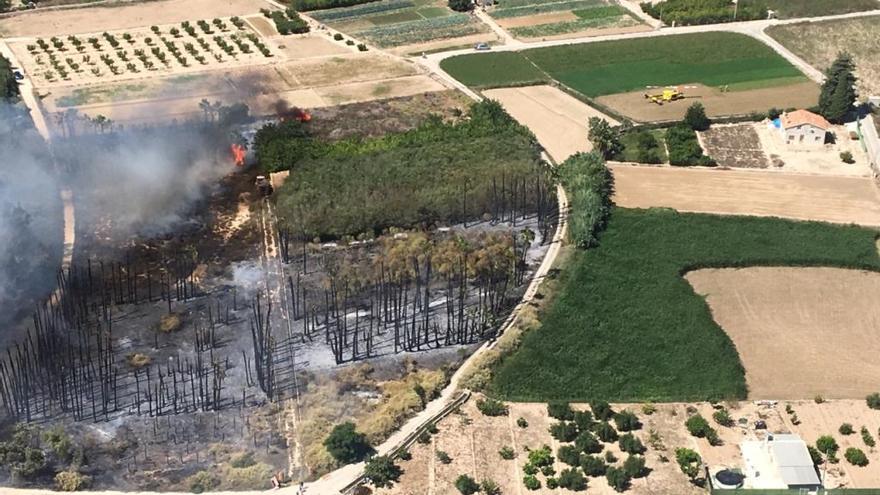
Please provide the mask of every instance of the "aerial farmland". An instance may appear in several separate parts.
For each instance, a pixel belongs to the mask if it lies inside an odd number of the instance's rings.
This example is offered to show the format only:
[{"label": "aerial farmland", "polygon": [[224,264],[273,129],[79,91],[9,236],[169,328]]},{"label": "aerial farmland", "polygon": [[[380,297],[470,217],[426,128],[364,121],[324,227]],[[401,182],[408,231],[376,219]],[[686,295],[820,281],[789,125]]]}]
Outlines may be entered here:
[{"label": "aerial farmland", "polygon": [[727,490],[756,495],[873,493],[880,488],[880,369],[876,362],[880,153],[872,30],[880,5],[874,0],[768,2],[584,0],[169,0],[89,2],[0,0],[0,326],[0,493],[39,495],[47,490],[122,493],[282,492],[351,495],[562,493],[694,494]]}]

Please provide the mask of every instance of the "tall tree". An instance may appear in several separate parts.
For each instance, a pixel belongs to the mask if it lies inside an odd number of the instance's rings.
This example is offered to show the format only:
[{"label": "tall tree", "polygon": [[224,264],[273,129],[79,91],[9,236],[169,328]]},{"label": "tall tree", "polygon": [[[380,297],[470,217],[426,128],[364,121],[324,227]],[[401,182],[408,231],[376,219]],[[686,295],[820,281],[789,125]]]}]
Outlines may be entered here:
[{"label": "tall tree", "polygon": [[856,98],[856,92],[855,85],[857,80],[854,73],[855,65],[850,55],[845,52],[841,52],[826,73],[826,80],[823,84],[819,100],[819,111],[825,118],[834,123],[841,123],[848,113],[853,109]]},{"label": "tall tree", "polygon": [[706,115],[704,106],[699,102],[694,102],[687,110],[683,121],[692,129],[695,131],[704,131],[710,128],[710,121]]},{"label": "tall tree", "polygon": [[597,117],[590,117],[588,121],[588,138],[594,149],[602,155],[606,159],[610,159],[624,149],[620,142],[618,132],[604,119]]},{"label": "tall tree", "polygon": [[[0,100],[10,100],[16,98],[19,94],[19,90],[17,82],[15,81],[9,60],[0,55]],[[4,0],[0,0],[0,12],[4,11]]]}]

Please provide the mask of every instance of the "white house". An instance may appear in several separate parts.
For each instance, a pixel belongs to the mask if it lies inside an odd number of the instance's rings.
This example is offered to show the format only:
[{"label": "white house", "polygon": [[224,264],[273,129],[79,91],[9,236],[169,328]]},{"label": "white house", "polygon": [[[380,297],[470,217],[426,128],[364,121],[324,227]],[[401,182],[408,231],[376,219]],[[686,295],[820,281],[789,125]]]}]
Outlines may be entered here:
[{"label": "white house", "polygon": [[794,144],[801,145],[822,146],[825,142],[827,132],[831,129],[831,125],[823,116],[802,109],[782,114],[780,118],[780,127],[785,143],[790,145]]},{"label": "white house", "polygon": [[799,436],[792,434],[770,434],[763,440],[742,442],[740,446],[745,464],[746,485],[750,488],[765,489],[805,489],[811,491],[821,488],[821,482],[804,441]]}]

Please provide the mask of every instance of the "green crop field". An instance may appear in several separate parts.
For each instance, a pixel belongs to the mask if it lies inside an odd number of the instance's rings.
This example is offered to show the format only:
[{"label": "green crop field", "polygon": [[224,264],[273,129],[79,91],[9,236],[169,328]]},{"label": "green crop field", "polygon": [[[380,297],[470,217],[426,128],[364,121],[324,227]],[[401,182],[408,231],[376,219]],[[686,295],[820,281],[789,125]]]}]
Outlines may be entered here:
[{"label": "green crop field", "polygon": [[515,86],[533,82],[548,82],[548,77],[518,52],[497,52],[478,58],[470,55],[458,56],[446,59],[441,62],[441,67],[451,75],[468,86],[487,87]]},{"label": "green crop field", "polygon": [[745,374],[732,341],[714,321],[707,305],[681,276],[689,270],[702,267],[775,266],[837,266],[880,270],[875,241],[878,232],[863,228],[765,218],[680,214],[670,210],[615,209],[597,248],[577,252],[562,269],[560,286],[538,329],[525,335],[519,350],[505,359],[495,371],[490,392],[508,400],[531,401],[605,399],[611,401],[679,401],[715,398],[746,398]]},{"label": "green crop field", "polygon": [[691,83],[702,83],[709,86],[735,85],[749,83],[764,86],[788,84],[795,80],[802,81],[807,80],[796,68],[764,44],[748,36],[731,33],[714,32],[579,44],[535,49],[516,52],[459,55],[442,61],[441,67],[465,84],[480,88],[517,85],[530,76],[541,75],[542,70],[555,79],[591,97],[637,90],[645,87]]}]

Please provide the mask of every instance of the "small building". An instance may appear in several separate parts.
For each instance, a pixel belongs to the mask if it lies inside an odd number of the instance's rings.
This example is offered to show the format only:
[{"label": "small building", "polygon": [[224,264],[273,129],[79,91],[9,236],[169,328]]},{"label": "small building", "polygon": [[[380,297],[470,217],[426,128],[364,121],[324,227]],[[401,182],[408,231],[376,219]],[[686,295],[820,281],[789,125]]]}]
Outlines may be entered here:
[{"label": "small building", "polygon": [[822,486],[814,464],[811,458],[805,442],[798,436],[793,434],[768,434],[764,440],[744,442],[740,445],[745,465],[746,484],[748,488],[767,489],[792,489],[814,491]]},{"label": "small building", "polygon": [[827,133],[831,128],[831,124],[822,116],[806,110],[802,109],[782,114],[780,118],[780,127],[785,143],[790,144],[821,146],[825,143]]}]

